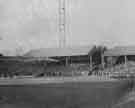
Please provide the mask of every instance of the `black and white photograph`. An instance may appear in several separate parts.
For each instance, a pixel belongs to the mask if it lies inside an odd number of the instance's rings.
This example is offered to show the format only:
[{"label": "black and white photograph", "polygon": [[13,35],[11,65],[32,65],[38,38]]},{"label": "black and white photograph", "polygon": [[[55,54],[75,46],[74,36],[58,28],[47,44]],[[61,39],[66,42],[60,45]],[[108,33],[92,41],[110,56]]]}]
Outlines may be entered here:
[{"label": "black and white photograph", "polygon": [[135,106],[135,0],[0,0],[0,108],[134,108]]}]

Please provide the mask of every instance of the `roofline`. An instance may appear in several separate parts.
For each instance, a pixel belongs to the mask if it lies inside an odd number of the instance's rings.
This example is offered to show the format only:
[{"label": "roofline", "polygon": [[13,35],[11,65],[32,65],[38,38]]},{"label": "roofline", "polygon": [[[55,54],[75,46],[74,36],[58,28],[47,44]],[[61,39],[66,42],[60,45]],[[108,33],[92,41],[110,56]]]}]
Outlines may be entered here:
[{"label": "roofline", "polygon": [[31,57],[17,56],[2,56],[1,55],[0,60],[14,61],[21,61],[28,62],[37,61],[41,61],[54,62],[58,62],[58,60],[47,57]]},{"label": "roofline", "polygon": [[[88,55],[90,50],[92,49],[92,46],[76,46],[74,47],[57,48],[45,48],[33,49],[24,54],[24,56],[27,56],[25,57],[30,56],[35,56],[33,55],[29,55],[33,50],[33,53],[36,53],[34,51],[38,51],[47,50],[45,51],[50,50],[52,51],[55,50],[57,51],[58,48],[58,51],[63,51],[61,50],[66,51],[68,52],[66,54],[66,52],[58,54],[54,55],[56,54],[47,55],[49,54],[45,55],[40,54],[42,55],[39,54],[37,57],[62,57],[75,56],[79,56]],[[78,52],[79,48],[82,49],[84,48],[84,51],[82,50],[79,51],[81,52]],[[74,50],[77,50],[77,52],[75,51],[74,53]],[[88,51],[85,50],[87,48]]]}]

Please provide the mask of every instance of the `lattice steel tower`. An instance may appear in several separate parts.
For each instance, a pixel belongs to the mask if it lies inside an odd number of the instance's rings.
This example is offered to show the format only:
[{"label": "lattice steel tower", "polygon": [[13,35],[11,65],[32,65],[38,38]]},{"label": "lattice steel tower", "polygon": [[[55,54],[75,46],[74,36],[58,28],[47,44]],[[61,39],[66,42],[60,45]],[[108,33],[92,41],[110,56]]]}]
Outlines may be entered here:
[{"label": "lattice steel tower", "polygon": [[59,0],[59,47],[63,47],[61,48],[66,47],[66,7],[65,0]]}]

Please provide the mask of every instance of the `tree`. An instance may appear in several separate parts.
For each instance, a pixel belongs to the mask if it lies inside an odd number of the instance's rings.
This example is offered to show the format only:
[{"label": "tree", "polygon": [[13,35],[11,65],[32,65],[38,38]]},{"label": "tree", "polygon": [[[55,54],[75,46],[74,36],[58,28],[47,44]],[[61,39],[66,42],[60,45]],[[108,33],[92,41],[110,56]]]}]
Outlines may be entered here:
[{"label": "tree", "polygon": [[102,57],[103,53],[107,50],[107,47],[105,46],[100,46],[102,45],[98,46],[94,45],[92,49],[89,51],[90,63],[90,67],[94,68],[93,67],[93,62],[95,66],[100,65],[102,62]]},{"label": "tree", "polygon": [[95,44],[89,52],[88,55],[89,55],[90,63],[90,68],[92,71],[93,67],[93,56],[96,51],[96,46]]},{"label": "tree", "polygon": [[101,64],[102,61],[101,61],[103,53],[107,50],[107,47],[105,46],[103,46],[99,45],[101,46],[96,46],[93,52],[92,57],[93,55],[93,60],[95,63],[96,64]]}]

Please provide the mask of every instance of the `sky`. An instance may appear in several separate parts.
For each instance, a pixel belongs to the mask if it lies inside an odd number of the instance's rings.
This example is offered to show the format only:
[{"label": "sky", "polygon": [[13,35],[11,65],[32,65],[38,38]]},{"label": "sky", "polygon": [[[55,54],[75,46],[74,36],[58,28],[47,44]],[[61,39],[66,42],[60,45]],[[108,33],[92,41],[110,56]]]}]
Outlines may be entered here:
[{"label": "sky", "polygon": [[[120,45],[135,45],[135,0],[65,0],[66,2],[66,46],[89,45],[106,45],[109,47]],[[59,43],[59,31],[58,27],[59,22],[58,5],[59,0],[0,0],[0,36],[3,40],[0,40],[0,50],[7,54],[12,53],[14,55],[19,48],[27,51],[31,49],[41,48],[46,47],[58,47]]]}]

